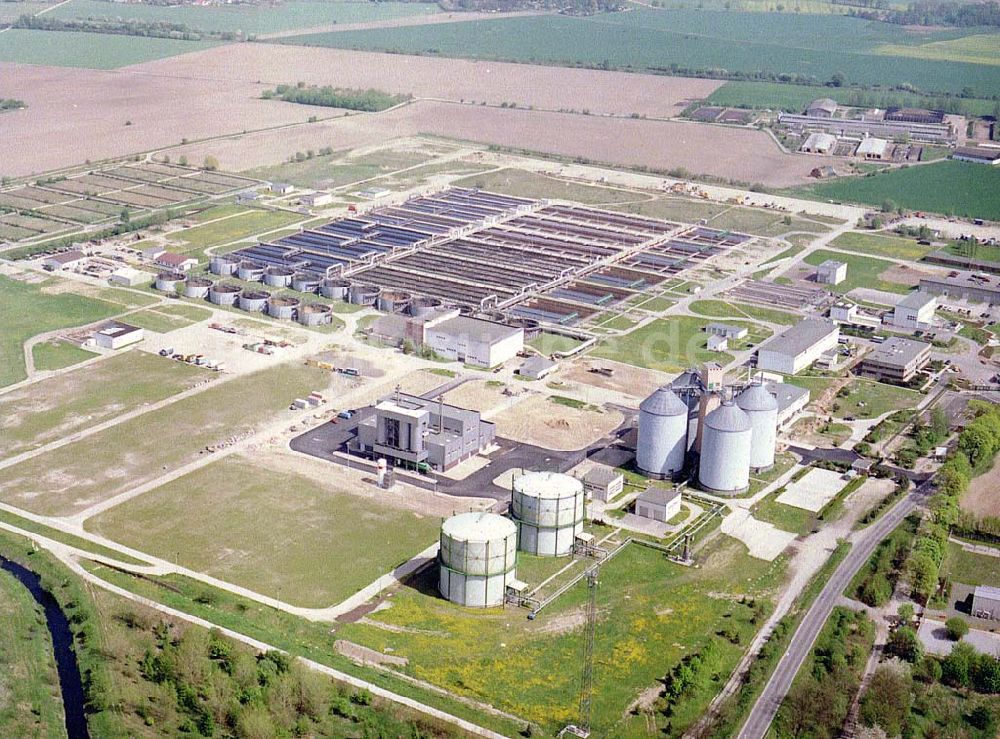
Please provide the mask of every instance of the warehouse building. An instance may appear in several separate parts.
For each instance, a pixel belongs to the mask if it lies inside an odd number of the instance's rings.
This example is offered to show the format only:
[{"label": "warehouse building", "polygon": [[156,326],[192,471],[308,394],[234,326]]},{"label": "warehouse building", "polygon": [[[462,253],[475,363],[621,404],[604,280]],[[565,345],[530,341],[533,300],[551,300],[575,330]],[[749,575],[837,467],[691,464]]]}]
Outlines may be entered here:
[{"label": "warehouse building", "polygon": [[134,287],[151,283],[154,277],[149,273],[129,267],[120,267],[111,274],[108,279],[110,284],[126,287]]},{"label": "warehouse building", "polygon": [[648,489],[637,498],[635,504],[635,514],[641,517],[665,523],[681,512],[681,494],[678,488],[668,489],[654,487]]},{"label": "warehouse building", "polygon": [[1000,620],[1000,588],[988,586],[977,586],[973,592],[972,614],[974,617],[992,620]]},{"label": "warehouse building", "polygon": [[43,262],[44,269],[51,271],[58,271],[78,262],[86,258],[86,255],[80,250],[73,249],[59,253],[46,258]]},{"label": "warehouse building", "polygon": [[318,207],[328,205],[333,202],[333,195],[326,192],[310,192],[303,194],[300,198],[300,202],[307,207]]},{"label": "warehouse building", "polygon": [[439,355],[449,360],[460,361],[470,365],[487,368],[498,366],[517,355],[524,348],[524,333],[523,328],[447,313],[420,322],[422,335],[420,341]]},{"label": "warehouse building", "polygon": [[583,479],[584,490],[591,498],[605,502],[612,500],[624,490],[624,475],[619,471],[603,465],[598,465],[588,472]]},{"label": "warehouse building", "polygon": [[945,276],[934,276],[921,278],[919,287],[920,291],[939,296],[946,296],[953,299],[977,303],[1000,304],[1000,277],[981,272],[972,272],[955,270],[950,272]]},{"label": "warehouse building", "polygon": [[880,380],[888,380],[896,382],[907,382],[929,363],[931,344],[895,336],[889,338],[864,357],[859,366],[859,373]]},{"label": "warehouse building", "polygon": [[811,153],[826,154],[830,153],[836,144],[836,138],[830,134],[822,133],[812,133],[807,138],[800,148],[801,152]]},{"label": "warehouse building", "polygon": [[116,350],[143,340],[144,336],[144,329],[116,321],[111,321],[105,323],[92,334],[92,339],[97,346],[105,349]]},{"label": "warehouse building", "polygon": [[942,111],[908,107],[888,108],[883,118],[888,121],[896,121],[926,124],[943,124],[946,114]]},{"label": "warehouse building", "polygon": [[739,340],[745,338],[748,334],[748,328],[741,326],[714,322],[706,325],[705,330],[708,334],[720,336],[730,339]]},{"label": "warehouse building", "polygon": [[837,108],[837,103],[833,99],[827,98],[823,98],[812,101],[807,107],[805,113],[808,116],[823,118],[832,118],[836,114]]},{"label": "warehouse building", "polygon": [[863,138],[869,135],[891,140],[898,136],[907,136],[913,139],[928,142],[946,143],[954,139],[954,131],[948,123],[929,124],[913,122],[886,120],[878,118],[864,118],[858,119],[779,113],[778,120],[780,125],[794,131],[802,132],[819,130],[834,136]]},{"label": "warehouse building", "polygon": [[164,252],[155,258],[155,264],[175,272],[186,272],[198,265],[198,259],[180,254],[168,252]]},{"label": "warehouse building", "polygon": [[897,327],[915,330],[924,330],[931,327],[937,307],[937,297],[927,292],[920,290],[907,294],[893,309],[892,324]]},{"label": "warehouse building", "polygon": [[888,144],[887,140],[874,137],[866,137],[860,144],[855,152],[857,156],[869,160],[883,160],[887,158]]},{"label": "warehouse building", "polygon": [[525,360],[516,371],[517,374],[531,380],[540,380],[547,376],[557,369],[557,363],[545,357],[535,355]]},{"label": "warehouse building", "polygon": [[1000,165],[1000,148],[986,147],[959,147],[952,153],[952,159],[980,164],[995,165]]},{"label": "warehouse building", "polygon": [[810,393],[808,389],[787,383],[773,382],[765,382],[764,387],[776,400],[778,405],[777,416],[777,426],[779,430],[789,427],[805,409],[810,399]]},{"label": "warehouse building", "polygon": [[845,280],[847,276],[848,265],[844,262],[833,260],[826,260],[817,267],[817,282],[824,284],[835,285],[839,284]]},{"label": "warehouse building", "polygon": [[375,457],[383,457],[396,465],[422,469],[447,470],[490,446],[495,438],[495,425],[482,420],[478,412],[407,394],[398,392],[379,401],[373,411],[358,425],[357,451]]},{"label": "warehouse building", "polygon": [[728,350],[729,346],[729,340],[723,335],[713,334],[708,337],[707,346],[707,350],[713,352],[724,352]]},{"label": "warehouse building", "polygon": [[757,365],[760,370],[790,374],[796,374],[815,362],[823,353],[836,347],[839,339],[839,326],[832,321],[821,319],[806,319],[791,327],[781,334],[770,339],[759,348],[757,354]]}]

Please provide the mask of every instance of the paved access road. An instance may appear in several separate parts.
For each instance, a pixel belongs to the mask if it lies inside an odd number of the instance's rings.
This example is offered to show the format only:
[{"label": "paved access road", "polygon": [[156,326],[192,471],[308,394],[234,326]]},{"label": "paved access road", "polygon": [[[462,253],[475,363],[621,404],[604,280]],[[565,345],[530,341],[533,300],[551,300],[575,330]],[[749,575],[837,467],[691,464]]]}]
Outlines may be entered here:
[{"label": "paved access road", "polygon": [[839,598],[854,576],[869,559],[879,543],[911,513],[915,510],[930,492],[933,482],[929,479],[908,494],[873,524],[851,536],[852,549],[833,574],[802,620],[787,649],[758,699],[737,739],[763,739],[806,656],[811,650],[820,631],[830,615]]}]

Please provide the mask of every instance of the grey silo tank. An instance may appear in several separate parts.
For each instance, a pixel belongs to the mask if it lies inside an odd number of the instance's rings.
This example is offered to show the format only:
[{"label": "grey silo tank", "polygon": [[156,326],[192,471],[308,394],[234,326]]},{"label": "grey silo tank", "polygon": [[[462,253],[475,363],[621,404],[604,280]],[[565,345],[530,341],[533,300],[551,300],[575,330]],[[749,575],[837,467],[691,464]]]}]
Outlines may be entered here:
[{"label": "grey silo tank", "polygon": [[639,405],[639,412],[636,463],[641,472],[649,476],[657,478],[671,478],[683,469],[687,445],[688,419],[689,409],[667,385],[656,390]]},{"label": "grey silo tank", "polygon": [[775,457],[778,404],[776,399],[763,384],[755,383],[746,388],[737,398],[737,404],[750,418],[752,430],[752,441],[750,467],[756,470],[765,469],[773,466]]},{"label": "grey silo tank", "polygon": [[213,274],[225,276],[235,275],[240,259],[227,255],[219,255],[217,256],[212,256],[210,262],[210,270]]},{"label": "grey silo tank", "polygon": [[748,489],[752,441],[752,427],[750,417],[731,401],[726,401],[705,417],[699,471],[699,484],[708,491],[724,494],[738,494]]}]

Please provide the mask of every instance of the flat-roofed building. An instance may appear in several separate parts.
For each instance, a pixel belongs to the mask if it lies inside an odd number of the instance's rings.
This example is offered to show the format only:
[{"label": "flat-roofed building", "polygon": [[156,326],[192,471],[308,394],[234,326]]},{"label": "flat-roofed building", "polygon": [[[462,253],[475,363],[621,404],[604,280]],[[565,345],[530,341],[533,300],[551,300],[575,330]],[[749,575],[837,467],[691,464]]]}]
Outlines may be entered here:
[{"label": "flat-roofed building", "polygon": [[943,143],[952,141],[956,135],[949,123],[930,124],[911,122],[886,120],[879,118],[863,118],[859,119],[780,113],[778,117],[779,124],[791,130],[804,133],[818,129],[832,135],[842,137],[854,137],[875,136],[891,140],[898,136],[908,136],[914,140]]},{"label": "flat-roofed building", "polygon": [[980,585],[976,587],[973,593],[972,614],[974,617],[994,620],[1000,620],[1000,588]]},{"label": "flat-roofed building", "polygon": [[1000,277],[982,272],[973,272],[954,270],[944,276],[932,276],[921,278],[919,287],[920,291],[965,301],[979,303],[1000,304]]},{"label": "flat-roofed building", "polygon": [[708,334],[722,336],[729,339],[739,340],[745,338],[748,334],[748,329],[743,326],[727,324],[716,322],[712,322],[705,326],[705,330]]},{"label": "flat-roofed building", "polygon": [[969,162],[991,165],[1000,165],[1000,148],[986,147],[959,147],[952,153],[952,159]]},{"label": "flat-roofed building", "polygon": [[122,267],[112,272],[108,279],[110,284],[128,287],[134,287],[152,282],[153,276],[149,273],[129,267]]},{"label": "flat-roofed building", "polygon": [[889,380],[899,382],[907,382],[929,362],[931,345],[908,338],[894,336],[889,338],[864,357],[859,366],[859,373],[881,380]]},{"label": "flat-roofed building", "polygon": [[823,284],[836,285],[841,283],[847,278],[848,266],[845,262],[834,260],[826,260],[817,267],[817,282]]},{"label": "flat-roofed building", "polygon": [[707,345],[707,350],[713,352],[723,352],[727,351],[729,347],[729,340],[723,335],[713,334],[708,336]]},{"label": "flat-roofed building", "polygon": [[116,321],[110,321],[105,323],[92,334],[92,338],[95,344],[102,348],[114,350],[142,341],[144,337],[144,332],[142,328]]},{"label": "flat-roofed building", "polygon": [[842,323],[852,324],[855,320],[858,314],[858,305],[849,301],[844,300],[835,302],[830,309],[830,319]]},{"label": "flat-roofed building", "polygon": [[480,367],[495,367],[516,356],[524,348],[524,333],[522,328],[464,316],[457,316],[438,321],[429,320],[422,323],[422,343],[444,358]]},{"label": "flat-roofed building", "polygon": [[810,393],[808,389],[793,384],[769,381],[764,383],[765,389],[776,398],[778,404],[777,423],[778,430],[789,427],[805,409],[810,399]]},{"label": "flat-roofed building", "polygon": [[836,138],[831,134],[815,132],[810,134],[800,148],[802,152],[809,153],[828,154],[836,144]]},{"label": "flat-roofed building", "polygon": [[318,207],[328,205],[333,202],[333,195],[327,192],[310,192],[302,195],[300,198],[301,203],[308,207]]},{"label": "flat-roofed building", "polygon": [[887,157],[888,147],[888,141],[877,137],[866,137],[860,144],[855,152],[856,156],[869,160],[882,160]]},{"label": "flat-roofed building", "polygon": [[918,290],[909,294],[896,304],[893,311],[892,322],[894,326],[909,329],[920,330],[927,329],[932,325],[938,302],[936,296],[922,290]]},{"label": "flat-roofed building", "polygon": [[669,489],[654,487],[648,489],[637,498],[635,504],[635,514],[641,517],[665,523],[669,521],[681,511],[681,494],[678,488]]},{"label": "flat-roofed building", "polygon": [[181,254],[169,252],[164,252],[155,258],[155,263],[159,266],[175,271],[184,272],[188,271],[198,265],[198,259]]},{"label": "flat-roofed building", "polygon": [[619,471],[603,465],[597,465],[583,477],[584,491],[594,499],[605,502],[612,500],[624,490],[624,475]]},{"label": "flat-roofed building", "polygon": [[926,124],[943,124],[945,116],[944,111],[931,110],[919,108],[907,107],[888,108],[884,115],[884,119],[888,121],[896,121]]},{"label": "flat-roofed building", "polygon": [[757,367],[761,370],[786,374],[796,374],[815,362],[825,352],[836,347],[839,336],[839,326],[832,321],[821,319],[805,319],[762,344],[757,353]]},{"label": "flat-roofed building", "polygon": [[545,357],[535,355],[525,360],[516,371],[517,374],[532,380],[540,380],[550,374],[558,368],[557,363]]}]

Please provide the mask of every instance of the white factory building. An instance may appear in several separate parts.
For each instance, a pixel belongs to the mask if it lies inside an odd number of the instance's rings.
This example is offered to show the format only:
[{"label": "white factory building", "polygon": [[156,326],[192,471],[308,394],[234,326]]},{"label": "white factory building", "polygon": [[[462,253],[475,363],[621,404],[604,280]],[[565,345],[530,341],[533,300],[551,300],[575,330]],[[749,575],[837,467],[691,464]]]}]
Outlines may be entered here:
[{"label": "white factory building", "polygon": [[869,160],[883,160],[887,157],[888,144],[887,140],[875,137],[866,137],[859,145],[856,151],[856,156]]},{"label": "white factory building", "polygon": [[920,330],[931,327],[938,304],[937,297],[929,293],[918,290],[907,295],[894,308],[892,318],[892,325],[902,328]]},{"label": "white factory building", "polygon": [[761,345],[757,353],[757,367],[761,370],[786,374],[797,374],[819,359],[823,354],[837,346],[840,333],[838,325],[832,321],[821,319],[805,319]]},{"label": "white factory building", "polygon": [[143,340],[145,331],[141,328],[115,321],[111,321],[104,324],[92,334],[92,340],[99,347],[106,349],[116,350]]},{"label": "white factory building", "polygon": [[682,497],[679,489],[668,489],[652,487],[643,492],[635,501],[635,515],[648,519],[664,523],[668,522],[680,513]]},{"label": "white factory building", "polygon": [[847,277],[848,265],[844,262],[833,260],[826,260],[817,267],[817,282],[822,284],[837,285],[844,281]]},{"label": "white factory building", "polygon": [[524,347],[524,329],[459,315],[457,311],[446,311],[421,322],[413,328],[420,332],[419,341],[442,357],[474,366],[489,368],[500,365],[516,356]]}]

